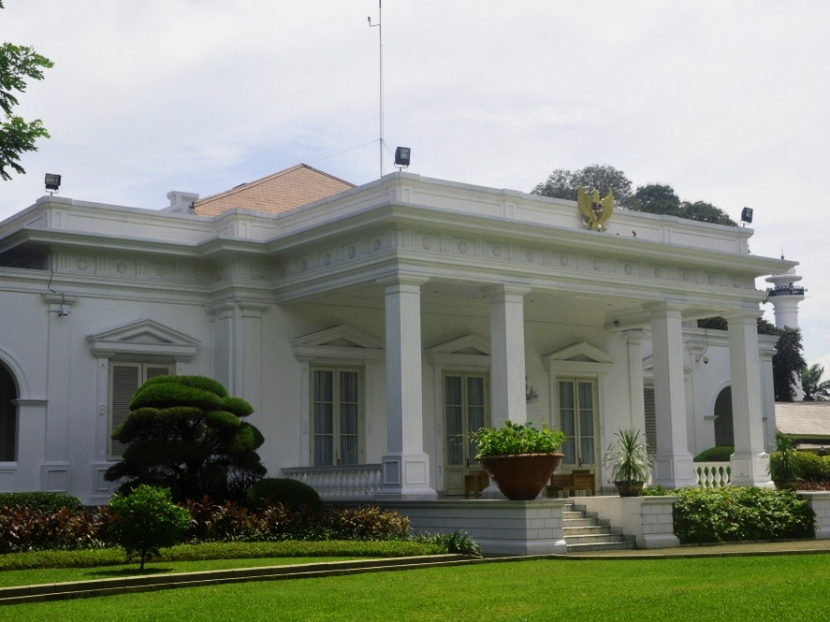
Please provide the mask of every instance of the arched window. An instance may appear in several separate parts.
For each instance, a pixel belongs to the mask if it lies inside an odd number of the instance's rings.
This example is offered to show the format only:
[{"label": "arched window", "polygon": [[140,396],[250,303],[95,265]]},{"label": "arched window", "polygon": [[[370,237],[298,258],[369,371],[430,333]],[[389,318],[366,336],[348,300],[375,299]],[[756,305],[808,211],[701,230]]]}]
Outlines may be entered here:
[{"label": "arched window", "polygon": [[0,462],[12,462],[17,460],[17,408],[15,403],[17,399],[17,390],[13,375],[0,363]]},{"label": "arched window", "polygon": [[715,444],[718,446],[734,446],[734,438],[732,410],[731,387],[726,387],[719,393],[715,403],[714,411],[715,419]]}]

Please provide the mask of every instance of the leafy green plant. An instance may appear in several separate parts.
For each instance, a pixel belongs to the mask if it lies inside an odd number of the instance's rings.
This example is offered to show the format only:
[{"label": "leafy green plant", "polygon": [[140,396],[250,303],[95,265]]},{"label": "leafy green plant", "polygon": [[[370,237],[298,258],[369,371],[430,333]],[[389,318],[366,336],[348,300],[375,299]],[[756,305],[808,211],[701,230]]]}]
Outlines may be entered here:
[{"label": "leafy green plant", "polygon": [[638,430],[626,429],[615,432],[616,440],[609,445],[603,457],[603,463],[611,468],[611,480],[615,482],[645,482],[648,478],[654,461],[648,451],[645,436]]},{"label": "leafy green plant", "polygon": [[304,508],[314,513],[319,513],[324,509],[324,505],[319,495],[314,488],[302,482],[287,478],[265,478],[254,484],[248,491],[247,499],[250,506],[254,508],[280,503],[284,505],[300,508]]},{"label": "leafy green plant", "polygon": [[541,430],[537,429],[532,422],[517,424],[507,420],[501,428],[483,428],[472,434],[473,440],[477,443],[478,449],[477,458],[496,456],[527,454],[543,454],[556,453],[566,438],[564,432],[551,430],[544,424]]},{"label": "leafy green plant", "polygon": [[124,548],[129,559],[138,554],[140,558],[140,569],[143,570],[147,559],[159,554],[159,549],[172,546],[182,541],[190,524],[190,516],[187,510],[173,504],[169,489],[140,485],[129,495],[116,494],[111,500],[110,506],[115,514],[115,520],[111,530],[116,542]]},{"label": "leafy green plant", "polygon": [[770,460],[769,473],[773,481],[778,482],[787,482],[797,480],[801,478],[801,470],[798,458],[798,453],[794,439],[784,434],[778,433],[775,435],[778,451],[770,453]]},{"label": "leafy green plant", "polygon": [[419,534],[412,537],[413,541],[436,544],[443,551],[450,554],[468,555],[474,557],[482,557],[481,547],[465,532],[457,530],[449,534],[441,533],[432,534],[428,533]]},{"label": "leafy green plant", "polygon": [[764,490],[754,487],[695,488],[690,487],[673,492],[679,496],[673,507],[674,531],[682,543],[698,543],[755,540],[770,540],[813,536],[815,515],[806,502],[798,498],[793,490]]}]

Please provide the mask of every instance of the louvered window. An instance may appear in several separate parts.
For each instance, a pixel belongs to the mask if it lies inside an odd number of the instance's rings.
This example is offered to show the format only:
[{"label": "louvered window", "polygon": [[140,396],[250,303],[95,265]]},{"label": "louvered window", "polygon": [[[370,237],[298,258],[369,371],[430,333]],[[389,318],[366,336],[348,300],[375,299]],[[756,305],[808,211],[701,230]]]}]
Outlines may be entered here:
[{"label": "louvered window", "polygon": [[656,453],[657,449],[657,430],[656,421],[655,398],[654,387],[644,387],[644,400],[645,422],[647,446],[650,453]]},{"label": "louvered window", "polygon": [[[162,375],[171,375],[175,373],[172,365],[168,365],[149,363],[112,363],[110,367],[110,394],[111,398],[109,435],[122,423],[127,419],[130,411],[129,406],[136,391],[147,379]],[[110,438],[109,455],[110,460],[119,460],[126,446],[116,440]]]}]

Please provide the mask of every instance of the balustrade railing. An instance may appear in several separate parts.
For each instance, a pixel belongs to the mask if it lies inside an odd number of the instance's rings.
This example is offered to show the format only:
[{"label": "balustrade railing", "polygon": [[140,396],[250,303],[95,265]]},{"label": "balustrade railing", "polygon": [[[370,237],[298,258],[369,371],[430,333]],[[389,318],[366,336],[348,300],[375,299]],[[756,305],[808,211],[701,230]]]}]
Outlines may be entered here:
[{"label": "balustrade railing", "polygon": [[292,467],[282,469],[283,474],[288,478],[300,481],[314,488],[324,501],[367,500],[372,499],[381,486],[381,464]]},{"label": "balustrade railing", "polygon": [[729,462],[694,462],[694,468],[698,486],[706,488],[719,488],[729,485],[731,474],[731,466]]}]

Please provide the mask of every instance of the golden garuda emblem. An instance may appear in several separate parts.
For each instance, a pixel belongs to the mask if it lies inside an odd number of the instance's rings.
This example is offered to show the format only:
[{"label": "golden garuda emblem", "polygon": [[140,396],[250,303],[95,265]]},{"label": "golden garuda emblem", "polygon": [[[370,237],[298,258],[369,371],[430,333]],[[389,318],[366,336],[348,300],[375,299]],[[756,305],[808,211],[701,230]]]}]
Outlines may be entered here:
[{"label": "golden garuda emblem", "polygon": [[613,213],[614,205],[613,191],[610,189],[605,198],[600,199],[599,192],[595,188],[589,196],[580,185],[578,188],[578,201],[579,209],[585,217],[583,224],[588,228],[597,231],[606,231],[608,228],[605,224]]}]

